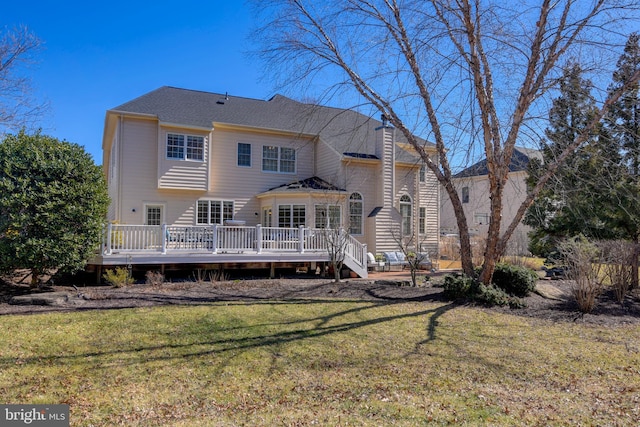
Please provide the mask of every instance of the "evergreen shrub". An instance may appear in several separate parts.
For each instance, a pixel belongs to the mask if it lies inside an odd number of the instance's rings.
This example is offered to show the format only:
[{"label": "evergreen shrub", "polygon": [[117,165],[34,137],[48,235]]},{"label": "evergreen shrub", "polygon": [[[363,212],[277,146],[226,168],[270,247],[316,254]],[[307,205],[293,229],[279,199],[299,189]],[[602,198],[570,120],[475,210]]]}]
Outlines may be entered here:
[{"label": "evergreen shrub", "polygon": [[538,279],[537,274],[531,269],[521,266],[514,265],[506,263],[498,263],[493,274],[492,282],[495,286],[509,294],[518,297],[525,297],[535,290],[535,286]]}]

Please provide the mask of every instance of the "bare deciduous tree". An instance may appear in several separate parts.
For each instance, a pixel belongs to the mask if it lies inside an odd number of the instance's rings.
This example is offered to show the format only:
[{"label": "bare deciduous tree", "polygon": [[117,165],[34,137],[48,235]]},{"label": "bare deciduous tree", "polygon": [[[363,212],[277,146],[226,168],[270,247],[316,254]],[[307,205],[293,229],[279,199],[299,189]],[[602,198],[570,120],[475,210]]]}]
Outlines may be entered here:
[{"label": "bare deciduous tree", "polygon": [[416,233],[412,233],[408,235],[403,235],[401,227],[396,227],[388,231],[389,232],[403,254],[404,254],[405,260],[410,271],[411,280],[411,284],[414,288],[418,286],[417,280],[418,271],[423,267],[431,263],[429,254],[427,253],[420,252],[421,243]]},{"label": "bare deciduous tree", "polygon": [[16,131],[22,128],[31,128],[47,106],[32,99],[32,88],[30,79],[25,75],[25,67],[33,62],[33,56],[42,47],[42,43],[27,27],[19,26],[12,29],[6,28],[0,31],[0,132]]},{"label": "bare deciduous tree", "polygon": [[[527,208],[569,154],[587,142],[586,136],[625,88],[616,91],[603,101],[585,132],[566,147],[554,163],[548,164],[538,183],[527,196],[511,224],[501,231],[500,226],[503,208],[503,194],[515,145],[537,139],[534,130],[544,128],[538,122],[544,118],[549,94],[556,85],[563,58],[595,58],[599,55],[611,56],[617,39],[623,45],[625,20],[638,19],[638,1],[622,0],[547,0],[519,2],[517,6],[500,1],[442,0],[347,0],[336,2],[318,2],[298,0],[275,0],[258,4],[267,19],[258,36],[264,46],[259,52],[284,85],[300,86],[306,84],[324,87],[329,95],[343,89],[360,97],[384,114],[420,155],[447,193],[452,203],[460,236],[462,268],[466,274],[474,274],[469,229],[460,198],[452,180],[455,163],[477,154],[487,158],[490,205],[490,217],[480,280],[490,282],[496,263]],[[430,155],[416,137],[417,132],[436,145],[438,156]],[[637,83],[640,73],[636,73],[628,84]]]}]

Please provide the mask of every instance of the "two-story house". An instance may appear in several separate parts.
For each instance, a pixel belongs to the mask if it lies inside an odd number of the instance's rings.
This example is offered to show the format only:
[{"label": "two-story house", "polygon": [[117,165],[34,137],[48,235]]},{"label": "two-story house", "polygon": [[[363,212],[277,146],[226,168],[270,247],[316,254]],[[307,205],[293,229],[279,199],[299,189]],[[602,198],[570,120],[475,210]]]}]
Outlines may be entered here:
[{"label": "two-story house", "polygon": [[[310,241],[323,234],[316,230],[344,228],[352,240],[348,246],[356,251],[356,262],[366,262],[366,254],[398,249],[397,234],[414,236],[421,251],[437,252],[439,223],[439,194],[437,181],[422,165],[420,158],[408,150],[400,133],[388,124],[354,111],[302,103],[278,95],[266,101],[170,87],[162,87],[107,111],[103,137],[103,165],[112,202],[108,213],[109,231],[102,253],[93,262],[98,265],[116,265],[122,262],[163,265],[172,263],[237,264],[304,262],[314,263],[328,259],[320,246],[326,243]],[[432,145],[421,140],[435,154]]]},{"label": "two-story house", "polygon": [[[483,159],[459,172],[454,177],[454,184],[461,200],[470,231],[473,235],[483,238],[487,235],[490,212],[490,205],[487,160]],[[528,176],[527,169],[530,159],[535,158],[542,159],[540,151],[519,147],[515,147],[509,169],[508,180],[504,189],[501,228],[506,228],[512,221],[518,209],[524,201],[527,194],[527,187],[526,180]],[[520,255],[528,252],[528,234],[530,227],[520,223],[511,238],[506,252],[511,255]],[[448,196],[443,191],[441,213],[441,230],[443,234],[458,233],[456,222],[451,203]]]}]

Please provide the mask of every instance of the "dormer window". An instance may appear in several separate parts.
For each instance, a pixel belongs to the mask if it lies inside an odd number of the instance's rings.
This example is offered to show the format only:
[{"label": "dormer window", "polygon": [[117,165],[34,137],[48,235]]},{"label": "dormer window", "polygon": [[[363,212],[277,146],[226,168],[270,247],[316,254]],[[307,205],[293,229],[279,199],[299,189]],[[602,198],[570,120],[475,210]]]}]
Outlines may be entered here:
[{"label": "dormer window", "polygon": [[166,153],[167,159],[178,160],[183,160],[204,161],[204,137],[200,136],[180,134],[168,133],[167,138]]}]

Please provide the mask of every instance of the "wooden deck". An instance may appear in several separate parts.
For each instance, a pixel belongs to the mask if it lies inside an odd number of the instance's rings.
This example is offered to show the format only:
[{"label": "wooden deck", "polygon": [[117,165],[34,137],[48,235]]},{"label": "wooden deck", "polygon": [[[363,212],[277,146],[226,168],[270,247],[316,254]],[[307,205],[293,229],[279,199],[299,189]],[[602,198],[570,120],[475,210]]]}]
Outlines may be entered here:
[{"label": "wooden deck", "polygon": [[367,247],[343,231],[306,228],[286,228],[253,226],[193,226],[189,227],[162,225],[158,226],[109,224],[105,232],[105,236],[100,253],[88,263],[96,266],[191,264],[241,264],[268,263],[272,264],[326,262],[330,260],[328,248],[339,247],[344,249],[344,264],[361,277],[367,277]]}]

